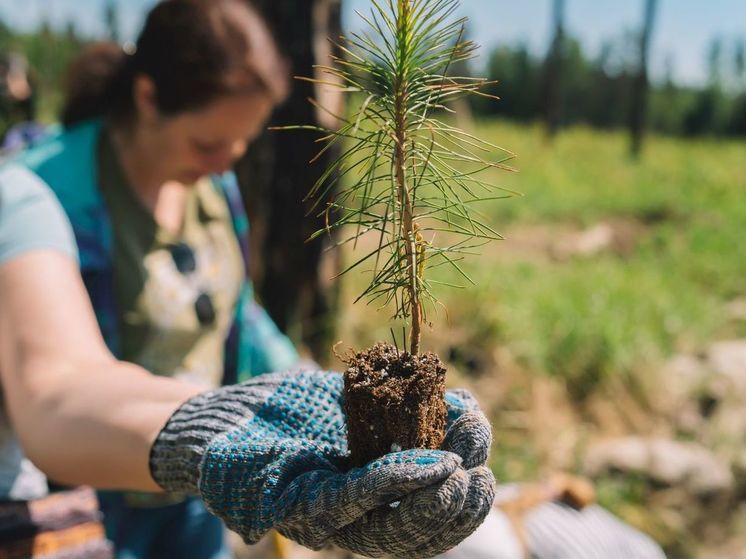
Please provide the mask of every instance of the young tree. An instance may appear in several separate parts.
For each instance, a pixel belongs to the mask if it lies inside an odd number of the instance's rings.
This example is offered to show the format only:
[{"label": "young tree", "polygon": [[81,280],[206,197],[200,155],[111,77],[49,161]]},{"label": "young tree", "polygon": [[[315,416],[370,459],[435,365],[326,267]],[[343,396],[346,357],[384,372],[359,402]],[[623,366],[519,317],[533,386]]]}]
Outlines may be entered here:
[{"label": "young tree", "polygon": [[[502,168],[513,155],[458,128],[445,119],[450,102],[467,94],[481,94],[487,80],[452,75],[450,69],[471,58],[477,45],[463,40],[465,19],[456,17],[459,0],[372,0],[371,14],[363,17],[369,30],[354,33],[339,46],[346,56],[325,69],[324,83],[336,83],[345,92],[356,96],[358,108],[348,117],[341,116],[339,127],[322,129],[325,144],[320,153],[339,146],[341,153],[324,172],[308,194],[325,225],[313,238],[325,237],[332,231],[344,231],[340,244],[353,243],[370,234],[377,244],[345,269],[343,273],[369,266],[370,282],[358,298],[394,308],[394,317],[409,324],[409,352],[382,343],[346,359],[345,396],[349,444],[353,462],[363,463],[394,448],[437,447],[443,439],[446,419],[444,396],[444,367],[436,355],[420,353],[422,328],[428,312],[436,308],[434,269],[448,265],[470,282],[458,261],[499,235],[479,217],[475,206],[486,200],[508,196],[478,174],[487,169]],[[285,127],[318,131],[317,125]],[[327,197],[332,189],[338,190],[330,201]],[[309,83],[322,83],[310,77]]]},{"label": "young tree", "polygon": [[[370,232],[378,235],[379,242],[373,250],[344,270],[350,271],[368,262],[373,264],[371,284],[359,297],[394,305],[394,317],[410,320],[410,354],[419,353],[421,328],[427,303],[433,308],[437,302],[432,289],[437,282],[428,277],[427,271],[447,264],[463,275],[457,261],[483,243],[500,236],[476,216],[475,204],[494,197],[488,195],[497,188],[477,176],[479,172],[491,168],[503,168],[512,154],[457,128],[443,118],[449,102],[466,94],[480,94],[487,81],[480,78],[450,76],[449,67],[472,58],[476,45],[462,40],[464,19],[451,19],[459,6],[459,0],[390,0],[386,3],[373,0],[373,14],[366,19],[372,33],[354,33],[343,48],[347,58],[337,60],[337,66],[325,68],[326,73],[340,81],[345,91],[360,96],[362,105],[337,130],[325,129],[326,148],[350,142],[309,192],[326,223],[313,237],[319,237],[349,225],[353,232],[339,243],[354,242]],[[438,247],[436,235],[444,232],[461,240]],[[326,202],[326,194],[344,178],[345,182],[331,202]],[[495,152],[503,152],[496,162],[486,159]],[[306,126],[292,128],[317,129]]]}]

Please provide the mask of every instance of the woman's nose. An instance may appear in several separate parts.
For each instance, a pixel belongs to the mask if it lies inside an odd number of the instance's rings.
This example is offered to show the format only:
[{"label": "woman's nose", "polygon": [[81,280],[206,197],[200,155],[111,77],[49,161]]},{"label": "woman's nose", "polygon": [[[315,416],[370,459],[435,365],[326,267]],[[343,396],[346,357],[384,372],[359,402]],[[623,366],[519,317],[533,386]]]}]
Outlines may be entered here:
[{"label": "woman's nose", "polygon": [[245,153],[248,144],[246,140],[239,140],[234,142],[231,148],[231,153],[232,163],[241,157]]}]

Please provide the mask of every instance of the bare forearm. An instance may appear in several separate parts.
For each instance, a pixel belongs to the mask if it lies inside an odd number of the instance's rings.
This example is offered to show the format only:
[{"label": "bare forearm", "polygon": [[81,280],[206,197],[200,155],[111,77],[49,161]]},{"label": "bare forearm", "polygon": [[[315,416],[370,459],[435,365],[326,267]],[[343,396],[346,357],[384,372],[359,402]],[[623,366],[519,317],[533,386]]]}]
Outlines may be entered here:
[{"label": "bare forearm", "polygon": [[161,428],[179,405],[204,388],[154,376],[136,366],[111,360],[99,363],[68,365],[52,375],[46,369],[43,376],[44,385],[34,384],[35,369],[46,366],[42,363],[32,364],[22,378],[23,385],[15,387],[13,398],[8,398],[11,415],[27,455],[51,478],[62,483],[91,485],[98,488],[159,490],[149,474],[148,461],[151,445]]},{"label": "bare forearm", "polygon": [[148,460],[151,445],[159,431],[179,405],[202,389],[192,385],[154,376],[138,367],[115,360],[103,341],[75,262],[56,251],[32,251],[0,266],[0,382],[11,421],[26,453],[36,465],[56,481],[73,484],[88,484],[100,488],[158,490],[149,473]]}]

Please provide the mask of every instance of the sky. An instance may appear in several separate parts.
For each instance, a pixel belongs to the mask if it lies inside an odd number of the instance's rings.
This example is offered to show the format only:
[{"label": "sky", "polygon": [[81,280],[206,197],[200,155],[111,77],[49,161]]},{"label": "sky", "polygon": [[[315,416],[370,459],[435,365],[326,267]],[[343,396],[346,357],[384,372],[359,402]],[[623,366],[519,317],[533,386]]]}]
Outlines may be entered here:
[{"label": "sky", "polygon": [[[746,39],[746,0],[660,0],[651,48],[651,72],[654,77],[662,77],[668,61],[672,64],[674,78],[683,83],[701,84],[706,78],[705,56],[713,37],[720,36],[731,43],[738,38]],[[546,51],[550,32],[551,0],[461,0],[461,12],[469,18],[472,38],[482,46],[482,54],[499,44],[514,44],[524,41],[537,55]],[[625,30],[639,28],[643,13],[644,0],[566,0],[566,27],[571,34],[578,37],[587,53],[596,54],[604,40],[620,37]],[[55,25],[72,20],[80,31],[90,35],[100,35],[102,31],[102,16],[105,0],[0,0],[0,18],[11,26],[28,29],[46,17]],[[156,0],[118,0],[123,38],[135,38],[146,9]],[[347,28],[359,26],[354,10],[368,11],[370,0],[343,0],[344,22]]]}]

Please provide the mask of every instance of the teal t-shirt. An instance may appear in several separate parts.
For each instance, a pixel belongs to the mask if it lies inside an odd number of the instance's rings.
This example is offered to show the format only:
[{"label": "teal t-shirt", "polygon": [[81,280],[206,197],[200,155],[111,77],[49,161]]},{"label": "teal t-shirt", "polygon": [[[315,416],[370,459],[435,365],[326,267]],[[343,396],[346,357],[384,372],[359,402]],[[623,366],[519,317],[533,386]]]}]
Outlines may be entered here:
[{"label": "teal t-shirt", "polygon": [[[58,201],[41,179],[23,167],[10,164],[0,167],[0,267],[12,259],[34,250],[56,250],[77,259],[76,245],[70,225]],[[0,400],[0,499],[26,500],[42,497],[47,493],[46,477],[23,455],[21,447],[8,419],[5,409]]]},{"label": "teal t-shirt", "polygon": [[0,265],[14,257],[34,249],[50,249],[57,250],[77,259],[76,243],[69,223],[57,199],[44,182],[30,171],[18,165],[9,164],[0,168]]}]

